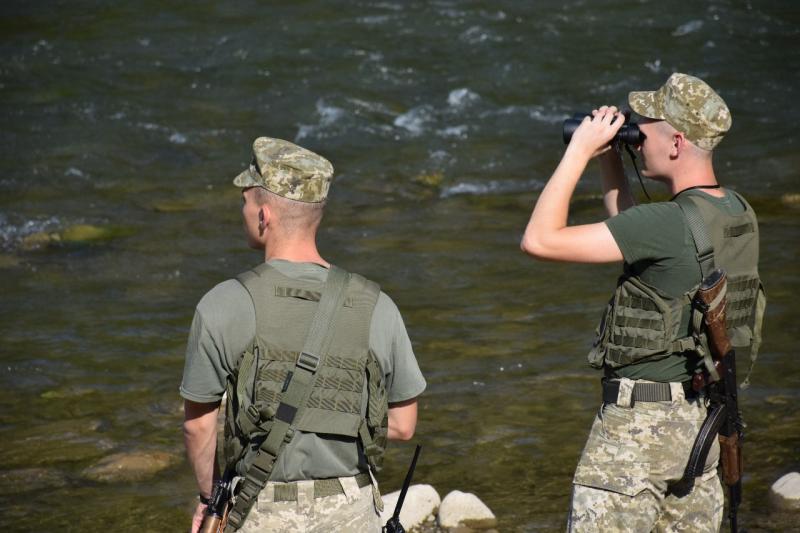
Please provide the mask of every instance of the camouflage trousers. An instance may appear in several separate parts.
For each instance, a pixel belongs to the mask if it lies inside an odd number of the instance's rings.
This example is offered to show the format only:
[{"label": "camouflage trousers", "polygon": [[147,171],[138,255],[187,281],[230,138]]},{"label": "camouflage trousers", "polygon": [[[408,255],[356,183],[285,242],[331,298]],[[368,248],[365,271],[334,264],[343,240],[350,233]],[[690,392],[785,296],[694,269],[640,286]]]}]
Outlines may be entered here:
[{"label": "camouflage trousers", "polygon": [[381,532],[380,516],[376,507],[376,498],[380,498],[376,486],[370,485],[359,488],[354,477],[338,478],[345,493],[337,495],[314,498],[314,481],[302,481],[294,482],[297,486],[297,501],[274,501],[275,483],[271,482],[261,491],[257,500],[239,531],[243,533],[286,532],[325,533],[332,532]]},{"label": "camouflage trousers", "polygon": [[571,510],[567,529],[571,532],[601,531],[670,532],[719,532],[723,511],[724,497],[716,469],[719,457],[719,446],[715,439],[702,475],[696,479],[694,489],[682,498],[670,493],[670,486],[682,477],[693,443],[707,412],[705,398],[687,400],[680,383],[670,384],[672,401],[631,403],[622,398],[626,390],[632,390],[633,380],[622,380],[617,403],[605,403],[596,417],[574,476]]}]

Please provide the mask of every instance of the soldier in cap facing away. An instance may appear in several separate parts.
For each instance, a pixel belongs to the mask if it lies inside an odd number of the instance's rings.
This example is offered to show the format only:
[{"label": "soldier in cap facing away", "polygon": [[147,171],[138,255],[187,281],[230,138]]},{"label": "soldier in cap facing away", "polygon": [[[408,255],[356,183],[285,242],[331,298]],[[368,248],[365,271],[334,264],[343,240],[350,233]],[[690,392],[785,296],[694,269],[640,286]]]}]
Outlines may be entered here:
[{"label": "soldier in cap facing away", "polygon": [[[671,490],[682,478],[692,447],[708,409],[704,391],[692,387],[693,375],[704,370],[704,339],[695,323],[690,297],[714,266],[726,269],[729,281],[727,301],[736,303],[728,318],[734,345],[759,347],[763,296],[758,276],[758,227],[754,211],[738,193],[720,187],[712,163],[712,152],[731,126],[731,115],[723,99],[699,78],[675,72],[658,91],[631,92],[628,99],[632,110],[642,117],[639,126],[645,137],[638,147],[642,160],[642,174],[667,186],[672,200],[637,206],[625,179],[619,153],[610,144],[626,118],[615,107],[601,106],[576,129],[560,163],[538,199],[521,242],[521,249],[536,259],[584,263],[623,262],[623,272],[598,330],[598,335],[589,355],[590,365],[604,372],[601,406],[574,475],[569,531],[718,531],[723,513],[723,493],[716,471],[720,448],[715,439],[702,475],[695,480],[693,491],[679,495]],[[600,159],[605,207],[610,218],[601,223],[567,226],[569,201],[588,161],[596,156]],[[700,243],[711,242],[710,250]]]},{"label": "soldier in cap facing away", "polygon": [[242,191],[244,228],[249,246],[264,252],[264,263],[209,290],[197,306],[190,333],[180,393],[185,400],[184,436],[187,454],[197,480],[200,495],[191,530],[196,532],[203,520],[214,479],[218,476],[216,460],[216,419],[223,394],[227,392],[226,419],[222,467],[237,477],[236,495],[226,531],[379,531],[382,502],[373,473],[379,467],[387,439],[408,440],[414,435],[417,417],[417,398],[426,387],[397,306],[375,283],[330,264],[317,251],[316,236],[333,174],[332,164],[313,152],[283,140],[262,137],[254,140],[252,164],[233,180]]}]

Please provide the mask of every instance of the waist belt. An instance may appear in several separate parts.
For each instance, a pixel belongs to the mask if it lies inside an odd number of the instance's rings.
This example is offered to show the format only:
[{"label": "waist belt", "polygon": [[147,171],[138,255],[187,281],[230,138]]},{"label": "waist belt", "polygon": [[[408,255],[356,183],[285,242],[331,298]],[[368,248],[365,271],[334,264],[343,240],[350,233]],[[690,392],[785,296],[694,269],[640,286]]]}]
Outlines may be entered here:
[{"label": "waist belt", "polygon": [[[671,387],[669,383],[635,383],[634,386],[631,399],[633,402],[638,401],[650,402],[667,401],[672,401]],[[616,403],[619,395],[620,382],[602,379],[602,396],[603,402]],[[692,389],[692,381],[686,381],[681,383],[684,393],[686,399],[693,399],[698,397],[698,393]]]},{"label": "waist belt", "polygon": [[[336,495],[345,493],[338,478],[330,478],[314,480],[314,498],[319,498]],[[286,483],[274,483],[274,502],[287,501],[297,501],[297,496],[298,492],[296,483],[290,482]],[[355,478],[359,489],[371,484],[371,476],[367,473],[361,473],[353,477]]]}]

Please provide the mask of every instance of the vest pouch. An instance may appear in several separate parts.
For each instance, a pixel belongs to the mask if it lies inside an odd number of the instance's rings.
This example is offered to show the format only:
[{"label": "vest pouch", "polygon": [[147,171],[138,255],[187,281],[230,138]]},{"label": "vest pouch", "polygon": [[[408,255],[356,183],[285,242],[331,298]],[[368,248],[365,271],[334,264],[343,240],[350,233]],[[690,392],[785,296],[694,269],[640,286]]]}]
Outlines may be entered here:
[{"label": "vest pouch", "polygon": [[243,455],[247,442],[236,423],[238,416],[239,408],[236,395],[235,387],[231,379],[228,384],[225,402],[226,413],[222,445],[222,456],[220,457],[219,450],[217,455],[219,464],[226,465],[231,465]]},{"label": "vest pouch", "polygon": [[591,367],[598,369],[602,369],[605,362],[605,356],[607,344],[607,340],[610,330],[607,326],[612,317],[614,306],[614,297],[607,304],[600,322],[595,331],[595,339],[588,355],[588,361]]},{"label": "vest pouch", "polygon": [[663,296],[654,289],[635,277],[623,277],[614,295],[610,319],[606,320],[605,331],[602,335],[605,340],[604,360],[606,365],[616,369],[645,359],[656,359],[658,355],[669,356],[672,342],[678,336],[683,308],[685,304],[684,300]]}]

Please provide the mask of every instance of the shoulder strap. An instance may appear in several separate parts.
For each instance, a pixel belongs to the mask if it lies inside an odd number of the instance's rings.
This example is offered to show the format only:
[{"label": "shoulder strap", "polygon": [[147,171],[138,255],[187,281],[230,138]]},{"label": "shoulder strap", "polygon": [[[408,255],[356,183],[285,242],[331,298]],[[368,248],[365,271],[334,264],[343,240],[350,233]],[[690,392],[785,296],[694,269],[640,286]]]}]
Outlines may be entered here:
[{"label": "shoulder strap", "polygon": [[257,496],[266,484],[273,469],[275,462],[287,443],[294,436],[293,423],[299,411],[303,409],[313,386],[317,371],[329,348],[331,337],[330,333],[336,316],[336,311],[342,306],[350,276],[348,272],[331,265],[323,291],[302,350],[297,359],[296,364],[288,380],[288,386],[277,409],[272,428],[258,449],[253,451],[256,455],[244,478],[234,506],[229,515],[226,531],[234,531],[240,527],[255,502]]},{"label": "shoulder strap", "polygon": [[745,378],[740,387],[744,389],[748,388],[750,384],[750,379],[758,354],[762,340],[762,328],[766,305],[766,294],[762,283],[759,284],[756,300],[755,314],[753,326],[753,334],[750,352],[750,364]]},{"label": "shoulder strap", "polygon": [[705,278],[712,273],[715,268],[714,253],[713,244],[705,223],[698,207],[691,198],[687,195],[681,196],[674,200],[683,212],[692,235],[695,246],[697,260],[700,265],[701,273],[701,280]]}]

